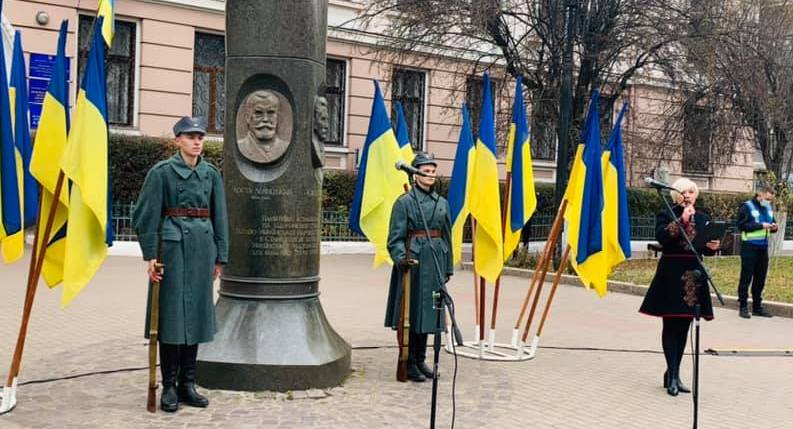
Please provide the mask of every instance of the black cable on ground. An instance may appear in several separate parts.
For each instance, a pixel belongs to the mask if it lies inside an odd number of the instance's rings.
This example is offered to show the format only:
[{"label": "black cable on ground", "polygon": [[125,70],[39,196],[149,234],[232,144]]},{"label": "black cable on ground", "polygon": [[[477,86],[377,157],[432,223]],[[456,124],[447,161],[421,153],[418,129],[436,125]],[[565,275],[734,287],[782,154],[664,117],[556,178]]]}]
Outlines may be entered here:
[{"label": "black cable on ground", "polygon": [[[39,384],[76,379],[97,375],[101,375],[148,370],[148,366],[142,367],[132,367],[116,369],[98,371],[76,374],[60,377],[27,381],[19,383],[18,386]],[[580,347],[543,346],[537,348],[551,350],[574,351],[617,353],[654,354],[663,354],[663,351],[640,349],[620,349],[614,348]],[[369,350],[394,349],[400,347],[395,345],[384,345],[380,346],[355,346],[351,349],[363,351]],[[452,341],[453,354],[455,358],[455,364],[452,389],[454,395],[458,364],[456,349]],[[710,355],[708,356],[729,357],[734,357],[730,355]],[[785,356],[770,356],[788,359],[791,357]],[[693,356],[693,352],[688,354]]]}]

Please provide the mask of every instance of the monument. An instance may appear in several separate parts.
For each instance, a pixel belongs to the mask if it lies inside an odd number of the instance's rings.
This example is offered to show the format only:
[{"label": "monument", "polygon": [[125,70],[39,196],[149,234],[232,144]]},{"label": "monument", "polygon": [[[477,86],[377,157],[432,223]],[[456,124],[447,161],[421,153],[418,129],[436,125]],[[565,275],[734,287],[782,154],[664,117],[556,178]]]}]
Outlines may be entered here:
[{"label": "monument", "polygon": [[326,318],[319,299],[319,271],[322,165],[324,161],[322,142],[327,136],[327,104],[322,95],[325,77],[327,0],[226,0],[226,122],[224,156],[224,178],[230,221],[230,259],[222,277],[216,309],[218,329],[214,342],[201,348],[198,358],[198,384],[208,388],[235,390],[271,390],[280,391],[326,387],[340,384],[350,371],[350,347],[332,328]]}]

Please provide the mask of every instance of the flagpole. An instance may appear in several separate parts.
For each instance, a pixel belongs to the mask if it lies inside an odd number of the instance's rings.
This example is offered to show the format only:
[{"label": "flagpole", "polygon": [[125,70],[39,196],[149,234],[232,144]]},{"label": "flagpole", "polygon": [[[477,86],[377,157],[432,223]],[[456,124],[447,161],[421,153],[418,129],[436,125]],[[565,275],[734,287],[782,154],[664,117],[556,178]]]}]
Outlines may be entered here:
[{"label": "flagpole", "polygon": [[[550,307],[553,301],[554,297],[562,276],[566,268],[569,261],[569,256],[571,249],[569,243],[565,248],[564,254],[558,269],[548,298],[545,304],[539,327],[532,342],[531,347],[530,354],[535,355],[543,329],[549,313]],[[531,317],[527,321],[526,329],[524,333],[523,342],[527,339]],[[536,296],[539,297],[539,292]]]},{"label": "flagpole", "polygon": [[518,337],[521,325],[530,301],[532,293],[537,285],[544,282],[549,264],[555,251],[556,245],[562,229],[564,215],[567,207],[567,200],[563,199],[560,207],[553,222],[552,227],[543,250],[543,253],[533,273],[529,289],[523,302],[521,308],[518,318],[513,328],[513,346],[518,347],[518,353],[520,354],[525,343],[518,345]]},{"label": "flagpole", "polygon": [[[498,302],[500,290],[501,274],[497,278],[495,284],[491,316],[491,322],[488,343],[491,351],[494,350]],[[511,185],[512,173],[508,171],[506,174],[505,185],[505,197],[502,201],[502,205],[501,209],[502,215],[502,237],[505,237],[508,217],[507,208],[507,204],[509,200],[509,195],[511,191]]]},{"label": "flagpole", "polygon": [[[23,352],[26,339],[28,326],[37,288],[38,281],[43,267],[43,263],[53,224],[65,177],[64,173],[60,170],[53,199],[53,203],[50,208],[42,237],[39,237],[39,231],[38,222],[34,239],[34,251],[30,262],[24,308],[18,336],[12,361],[3,391],[3,400],[0,406],[0,415],[12,410],[16,403],[16,392],[17,379],[20,369]],[[42,209],[40,196],[39,205],[39,222],[41,221]],[[40,252],[35,249],[42,243]]]},{"label": "flagpole", "polygon": [[471,245],[472,267],[473,276],[474,298],[475,332],[474,338],[478,338],[481,324],[479,306],[479,294],[477,289],[478,281],[478,276],[475,270],[475,257],[474,246],[476,231],[476,222],[472,215],[470,218],[471,232],[471,239],[472,247]]}]

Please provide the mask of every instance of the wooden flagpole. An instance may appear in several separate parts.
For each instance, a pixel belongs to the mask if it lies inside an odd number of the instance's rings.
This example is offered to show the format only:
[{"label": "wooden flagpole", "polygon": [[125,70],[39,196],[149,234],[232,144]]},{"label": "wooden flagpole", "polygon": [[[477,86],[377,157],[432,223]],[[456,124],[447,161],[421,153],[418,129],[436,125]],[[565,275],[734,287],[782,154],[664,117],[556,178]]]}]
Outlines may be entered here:
[{"label": "wooden flagpole", "polygon": [[[59,174],[53,199],[53,203],[50,208],[42,237],[39,237],[40,228],[37,226],[34,236],[34,249],[30,262],[24,306],[19,332],[11,364],[4,389],[3,401],[0,407],[0,414],[10,411],[15,406],[16,400],[15,396],[16,382],[20,369],[23,352],[26,339],[28,326],[38,284],[42,269],[58,203],[65,179],[62,170]],[[39,223],[42,218],[42,198],[39,202]],[[41,242],[41,251],[36,250]]]},{"label": "wooden flagpole", "polygon": [[[494,350],[495,336],[497,316],[498,302],[500,292],[501,274],[496,278],[491,315],[491,321],[488,342],[490,350]],[[502,215],[502,242],[503,244],[509,216],[507,212],[507,203],[511,189],[511,182],[512,176],[511,172],[506,172],[505,191],[505,197],[502,201],[501,213]]]},{"label": "wooden flagpole", "polygon": [[513,329],[512,342],[512,346],[517,347],[519,331],[529,303],[533,291],[538,284],[542,284],[545,280],[549,263],[550,263],[557,242],[561,234],[565,212],[567,207],[567,201],[563,200],[554,220],[541,256],[537,266],[534,271],[526,296],[522,304],[520,312]]}]

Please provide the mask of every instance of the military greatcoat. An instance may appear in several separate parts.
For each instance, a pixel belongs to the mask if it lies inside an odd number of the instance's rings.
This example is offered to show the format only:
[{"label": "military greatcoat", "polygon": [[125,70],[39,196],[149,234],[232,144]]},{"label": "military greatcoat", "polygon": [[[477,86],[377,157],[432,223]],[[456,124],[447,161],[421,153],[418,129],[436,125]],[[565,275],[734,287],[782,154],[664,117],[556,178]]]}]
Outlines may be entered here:
[{"label": "military greatcoat", "polygon": [[[388,247],[394,266],[391,276],[385,320],[385,326],[394,328],[398,326],[400,305],[402,293],[402,271],[399,266],[399,262],[407,258],[418,260],[418,265],[411,268],[410,317],[411,331],[419,334],[436,332],[436,317],[440,314],[440,330],[445,327],[445,316],[433,309],[433,293],[439,290],[442,283],[453,274],[453,267],[451,247],[451,223],[448,202],[434,191],[427,192],[416,186],[410,192],[399,197],[395,203],[391,214]],[[423,212],[432,235],[439,231],[439,236],[428,238],[425,233],[419,207]],[[436,268],[430,244],[431,239],[441,273]],[[417,231],[422,231],[418,236],[414,236]]]},{"label": "military greatcoat", "polygon": [[[228,260],[228,220],[222,178],[217,168],[200,157],[194,169],[187,165],[179,153],[155,165],[148,173],[133,213],[133,223],[143,255],[144,260],[157,259],[159,242],[162,242],[162,261],[165,265],[163,278],[160,285],[159,340],[167,344],[183,344],[190,345],[212,341],[216,331],[213,295],[213,270],[216,263],[225,264]],[[164,216],[165,210],[176,208],[209,208],[209,218]],[[151,304],[151,287],[149,287],[145,334],[148,339]]]}]

